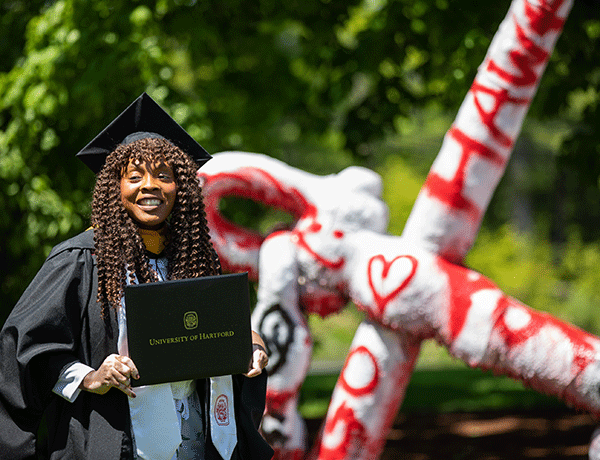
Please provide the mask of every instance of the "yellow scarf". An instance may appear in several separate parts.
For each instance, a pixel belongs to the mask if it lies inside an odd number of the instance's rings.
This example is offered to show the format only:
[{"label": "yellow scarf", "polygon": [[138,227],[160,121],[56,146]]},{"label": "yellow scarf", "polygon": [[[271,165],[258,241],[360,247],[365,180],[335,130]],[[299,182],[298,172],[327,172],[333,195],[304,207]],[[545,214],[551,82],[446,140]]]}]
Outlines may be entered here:
[{"label": "yellow scarf", "polygon": [[[157,231],[143,229],[138,227],[138,230],[143,240],[144,245],[148,251],[156,255],[158,255],[163,251],[166,246],[166,228],[164,227]],[[90,227],[86,231],[94,228]]]},{"label": "yellow scarf", "polygon": [[163,228],[157,231],[138,228],[138,230],[143,240],[145,246],[147,250],[153,254],[158,255],[163,251],[166,245],[166,230],[163,226]]}]

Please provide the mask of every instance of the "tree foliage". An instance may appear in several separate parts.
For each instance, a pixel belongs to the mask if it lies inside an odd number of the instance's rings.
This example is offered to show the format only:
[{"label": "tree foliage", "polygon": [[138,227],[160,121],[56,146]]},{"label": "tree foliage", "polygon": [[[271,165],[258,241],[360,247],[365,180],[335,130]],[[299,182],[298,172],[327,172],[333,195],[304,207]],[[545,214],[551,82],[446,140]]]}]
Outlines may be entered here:
[{"label": "tree foliage", "polygon": [[[10,309],[54,243],[87,227],[93,175],[74,159],[75,153],[142,91],[147,91],[209,151],[237,149],[267,153],[314,173],[332,172],[348,164],[384,165],[386,154],[375,147],[384,136],[408,136],[418,112],[434,107],[441,113],[455,114],[499,24],[509,8],[509,0],[485,3],[468,0],[303,0],[215,1],[173,0],[136,1],[126,0],[4,0],[0,5],[0,55],[0,228],[3,235],[0,245],[2,316]],[[598,216],[600,163],[598,159],[597,101],[600,72],[596,43],[600,30],[597,2],[577,0],[551,61],[530,114],[538,120],[560,119],[564,128],[549,159],[557,165],[543,192],[547,193],[561,187],[562,224],[577,225],[588,240],[599,236],[586,216]],[[548,214],[550,204],[540,208]]]}]

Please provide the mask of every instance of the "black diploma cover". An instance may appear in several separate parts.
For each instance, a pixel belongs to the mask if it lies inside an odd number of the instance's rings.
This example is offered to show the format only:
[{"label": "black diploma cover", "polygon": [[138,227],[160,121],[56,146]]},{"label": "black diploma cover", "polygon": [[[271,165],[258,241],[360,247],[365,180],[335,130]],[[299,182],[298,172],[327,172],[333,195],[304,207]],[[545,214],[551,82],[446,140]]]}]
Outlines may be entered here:
[{"label": "black diploma cover", "polygon": [[137,386],[196,379],[222,375],[245,373],[249,370],[252,354],[252,345],[248,283],[247,272],[197,278],[125,286],[125,296],[129,355],[139,370],[140,380],[132,380],[132,386]]}]

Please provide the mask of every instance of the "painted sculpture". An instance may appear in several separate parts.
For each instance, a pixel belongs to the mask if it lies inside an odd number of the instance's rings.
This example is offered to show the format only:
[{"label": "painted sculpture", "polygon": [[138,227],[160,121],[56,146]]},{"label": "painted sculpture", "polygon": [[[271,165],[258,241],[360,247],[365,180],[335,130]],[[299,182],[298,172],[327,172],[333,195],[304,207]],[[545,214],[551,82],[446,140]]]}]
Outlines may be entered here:
[{"label": "painted sculpture", "polygon": [[[253,314],[253,326],[264,335],[270,352],[268,401],[262,429],[281,459],[375,459],[381,454],[387,433],[402,401],[423,340],[434,339],[470,365],[513,377],[541,392],[557,396],[571,405],[600,416],[600,339],[508,297],[486,277],[460,264],[473,244],[488,203],[504,170],[543,71],[573,2],[568,0],[514,0],[446,137],[400,237],[386,234],[388,211],[381,197],[381,177],[369,170],[353,166],[331,176],[314,176],[263,155],[238,152],[219,153],[200,171],[213,241],[226,271],[247,271],[259,281],[258,302]],[[305,441],[305,429],[297,410],[298,392],[310,364],[312,341],[305,317],[309,312],[323,316],[339,311],[351,301],[366,314],[366,320],[359,326],[332,397],[321,434],[309,453]],[[227,220],[219,211],[219,199],[228,196],[245,197],[288,212],[296,219],[293,225],[264,237]],[[595,456],[597,438],[590,447],[590,458]]]}]

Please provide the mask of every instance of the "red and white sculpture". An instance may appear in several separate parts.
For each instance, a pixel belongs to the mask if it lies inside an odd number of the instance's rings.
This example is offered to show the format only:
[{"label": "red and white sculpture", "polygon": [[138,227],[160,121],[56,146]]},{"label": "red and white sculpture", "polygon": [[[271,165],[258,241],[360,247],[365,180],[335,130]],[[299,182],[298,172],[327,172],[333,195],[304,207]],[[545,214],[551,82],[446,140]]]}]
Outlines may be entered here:
[{"label": "red and white sculpture", "polygon": [[[460,264],[474,241],[490,199],[502,175],[543,71],[573,2],[569,0],[514,0],[442,145],[400,238],[386,234],[388,211],[381,197],[381,177],[366,168],[352,167],[330,176],[314,176],[263,155],[235,152],[219,153],[199,171],[206,199],[207,216],[214,243],[226,270],[244,270],[259,279],[258,302],[253,314],[253,327],[265,337],[270,353],[270,375],[263,429],[279,459],[302,459],[307,453],[304,425],[297,408],[299,390],[309,366],[313,341],[304,315],[311,312],[324,316],[342,310],[351,299],[368,317],[359,327],[333,394],[321,434],[308,456],[315,459],[375,459],[381,453],[387,434],[402,401],[423,340],[434,339],[470,365],[513,377],[542,392],[556,396],[574,406],[600,416],[600,338],[531,308],[504,294],[490,279]],[[285,211],[297,219],[291,228],[272,233],[266,239],[225,219],[219,211],[219,200],[226,196],[245,197]],[[591,459],[597,455],[594,441],[590,450]]]}]

